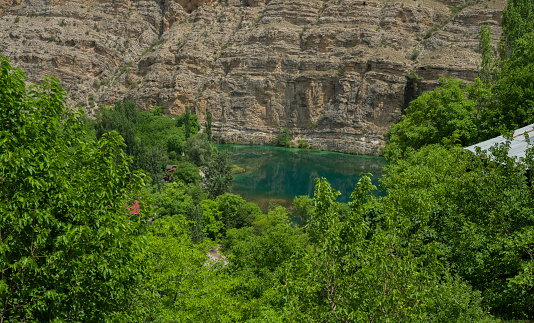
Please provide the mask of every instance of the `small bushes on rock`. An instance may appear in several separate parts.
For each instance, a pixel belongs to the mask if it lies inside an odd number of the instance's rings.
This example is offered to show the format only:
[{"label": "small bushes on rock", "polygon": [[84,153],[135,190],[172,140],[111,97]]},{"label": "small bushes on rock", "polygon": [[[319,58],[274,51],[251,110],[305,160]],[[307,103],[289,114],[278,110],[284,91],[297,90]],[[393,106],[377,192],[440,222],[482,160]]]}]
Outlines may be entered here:
[{"label": "small bushes on rock", "polygon": [[271,144],[275,145],[276,146],[286,147],[290,147],[291,145],[292,136],[291,136],[289,131],[288,128],[284,128],[280,133],[276,135],[276,137],[271,140]]}]

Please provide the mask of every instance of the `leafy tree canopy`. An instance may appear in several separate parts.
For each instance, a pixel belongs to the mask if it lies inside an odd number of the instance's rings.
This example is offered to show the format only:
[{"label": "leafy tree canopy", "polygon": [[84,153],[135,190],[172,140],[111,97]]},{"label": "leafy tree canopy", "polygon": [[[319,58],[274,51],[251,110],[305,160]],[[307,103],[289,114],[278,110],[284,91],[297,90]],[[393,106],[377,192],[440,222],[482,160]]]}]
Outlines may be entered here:
[{"label": "leafy tree canopy", "polygon": [[183,128],[185,133],[186,126],[187,122],[187,120],[189,120],[190,128],[190,135],[194,135],[198,133],[199,132],[201,127],[199,122],[198,121],[198,117],[196,114],[192,114],[189,112],[189,108],[187,108],[185,113],[177,116],[176,119],[176,123],[177,127]]},{"label": "leafy tree canopy", "polygon": [[187,159],[192,163],[198,166],[207,166],[215,150],[211,145],[207,139],[207,134],[201,133],[188,138],[184,145],[184,150],[186,151]]},{"label": "leafy tree canopy", "polygon": [[492,102],[490,103],[486,112],[486,122],[491,125],[495,130],[492,135],[496,135],[503,131],[516,129],[529,124],[534,123],[534,82],[531,82],[534,78],[534,33],[531,32],[524,35],[514,42],[514,48],[511,56],[502,62],[502,67],[498,74],[498,78],[492,89]]},{"label": "leafy tree canopy", "polygon": [[229,193],[226,193],[215,198],[219,205],[219,209],[222,213],[222,221],[225,225],[226,230],[233,228],[239,228],[252,225],[257,215],[261,214],[261,211],[256,204],[245,201],[241,196]]},{"label": "leafy tree canopy", "polygon": [[476,82],[472,85],[467,85],[462,81],[456,81],[452,79],[440,79],[441,85],[436,90],[426,92],[412,102],[399,123],[393,125],[390,135],[390,146],[385,150],[389,154],[395,154],[396,150],[405,151],[408,147],[418,149],[423,146],[434,143],[441,143],[447,145],[468,145],[474,143],[478,140],[478,131],[477,106],[476,102],[468,98],[469,92],[474,92],[481,84]]},{"label": "leafy tree canopy", "polygon": [[493,149],[492,153],[504,163],[488,162],[483,159],[485,151],[475,157],[469,152],[458,149],[450,149],[437,145],[429,145],[417,151],[408,152],[402,160],[398,160],[388,166],[387,174],[382,180],[382,186],[388,191],[387,204],[393,203],[391,208],[406,219],[405,228],[413,233],[417,233],[425,243],[435,243],[436,251],[440,258],[450,265],[451,270],[470,283],[472,287],[482,292],[483,302],[494,313],[506,318],[532,317],[534,310],[534,295],[530,291],[534,285],[532,261],[529,254],[533,252],[529,240],[534,232],[534,200],[525,176],[525,165],[507,156],[507,147]]},{"label": "leafy tree canopy", "polygon": [[117,101],[114,107],[109,109],[103,109],[99,110],[99,114],[97,116],[97,127],[96,129],[97,139],[100,139],[104,134],[114,130],[116,131],[124,138],[125,144],[124,148],[128,155],[134,156],[138,148],[138,144],[136,140],[137,128],[137,117],[138,111],[134,101],[130,99],[126,99],[122,101]]},{"label": "leafy tree canopy", "polygon": [[65,92],[54,78],[26,90],[24,72],[11,67],[7,59],[0,55],[0,297],[0,321],[102,321],[110,318],[113,312],[127,309],[141,278],[139,265],[132,259],[141,246],[138,236],[140,216],[131,216],[125,207],[133,202],[143,182],[144,174],[129,172],[130,159],[123,150],[124,141],[115,131],[104,135],[97,141],[82,142],[79,138],[85,138],[78,113],[65,106]]},{"label": "leafy tree canopy", "polygon": [[502,39],[500,45],[500,51],[501,59],[505,59],[511,56],[517,56],[514,52],[516,47],[516,42],[526,34],[531,33],[534,29],[534,0],[507,0],[507,6],[503,12],[503,18],[502,22],[503,32]]},{"label": "leafy tree canopy", "polygon": [[230,157],[228,151],[214,151],[211,159],[208,163],[207,167],[204,168],[204,173],[203,184],[208,196],[212,197],[212,198],[223,194],[229,191],[233,180],[232,166],[230,163]]},{"label": "leafy tree canopy", "polygon": [[410,230],[408,223],[409,219],[396,212],[395,199],[385,205],[387,214],[373,235],[369,235],[370,226],[363,215],[377,203],[369,193],[374,188],[369,177],[364,176],[351,196],[351,213],[345,221],[341,221],[335,200],[338,194],[325,179],[317,179],[314,195],[315,216],[306,228],[309,238],[309,246],[303,249],[299,257],[293,257],[291,262],[285,266],[282,291],[287,294],[287,302],[283,311],[292,321],[320,321],[325,322],[414,321],[459,322],[482,321],[491,319],[481,306],[481,296],[460,279],[450,275],[436,257],[434,244],[421,245],[421,235]]}]

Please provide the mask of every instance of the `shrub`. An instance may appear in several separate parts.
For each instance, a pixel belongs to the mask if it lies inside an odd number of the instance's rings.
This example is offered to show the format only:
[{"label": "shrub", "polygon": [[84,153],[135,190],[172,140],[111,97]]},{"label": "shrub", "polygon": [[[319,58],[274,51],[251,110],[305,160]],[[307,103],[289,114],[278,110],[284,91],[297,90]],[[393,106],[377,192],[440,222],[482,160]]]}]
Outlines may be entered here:
[{"label": "shrub", "polygon": [[309,143],[303,140],[299,140],[298,143],[298,148],[305,149],[311,148],[310,147]]},{"label": "shrub", "polygon": [[414,49],[412,53],[411,58],[414,61],[416,61],[420,53],[420,51],[416,49]]},{"label": "shrub", "polygon": [[285,147],[290,147],[292,138],[288,129],[289,128],[284,128],[276,137],[271,140],[271,144],[278,146]]}]

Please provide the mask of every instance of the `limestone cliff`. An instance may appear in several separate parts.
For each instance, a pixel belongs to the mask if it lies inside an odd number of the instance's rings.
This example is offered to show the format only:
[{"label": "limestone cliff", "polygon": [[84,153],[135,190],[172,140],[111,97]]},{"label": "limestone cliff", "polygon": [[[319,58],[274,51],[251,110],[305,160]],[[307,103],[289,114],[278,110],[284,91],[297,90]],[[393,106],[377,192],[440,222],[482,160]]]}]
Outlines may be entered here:
[{"label": "limestone cliff", "polygon": [[[214,118],[214,133],[227,140],[265,142],[286,126],[299,139],[307,141],[317,148],[346,152],[377,154],[383,145],[390,124],[398,121],[408,102],[424,90],[435,88],[440,77],[453,77],[470,81],[476,77],[480,56],[477,52],[478,34],[481,24],[491,24],[495,42],[499,35],[504,0],[469,2],[458,0],[138,0],[0,0],[0,52],[26,71],[31,82],[40,82],[45,74],[57,77],[68,92],[70,102],[83,108],[89,113],[124,97],[133,97],[141,108],[147,109],[160,104],[168,114],[180,114],[189,106],[203,121],[206,111],[212,111]],[[416,74],[424,79],[419,81],[406,76]]]}]

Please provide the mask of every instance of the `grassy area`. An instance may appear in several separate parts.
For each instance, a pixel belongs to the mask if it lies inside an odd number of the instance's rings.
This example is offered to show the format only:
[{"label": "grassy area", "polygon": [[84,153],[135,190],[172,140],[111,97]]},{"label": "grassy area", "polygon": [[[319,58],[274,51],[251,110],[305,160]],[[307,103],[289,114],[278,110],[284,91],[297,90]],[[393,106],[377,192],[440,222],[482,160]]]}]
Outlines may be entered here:
[{"label": "grassy area", "polygon": [[237,165],[232,165],[232,174],[234,174],[234,175],[243,173],[247,170],[246,169]]}]

